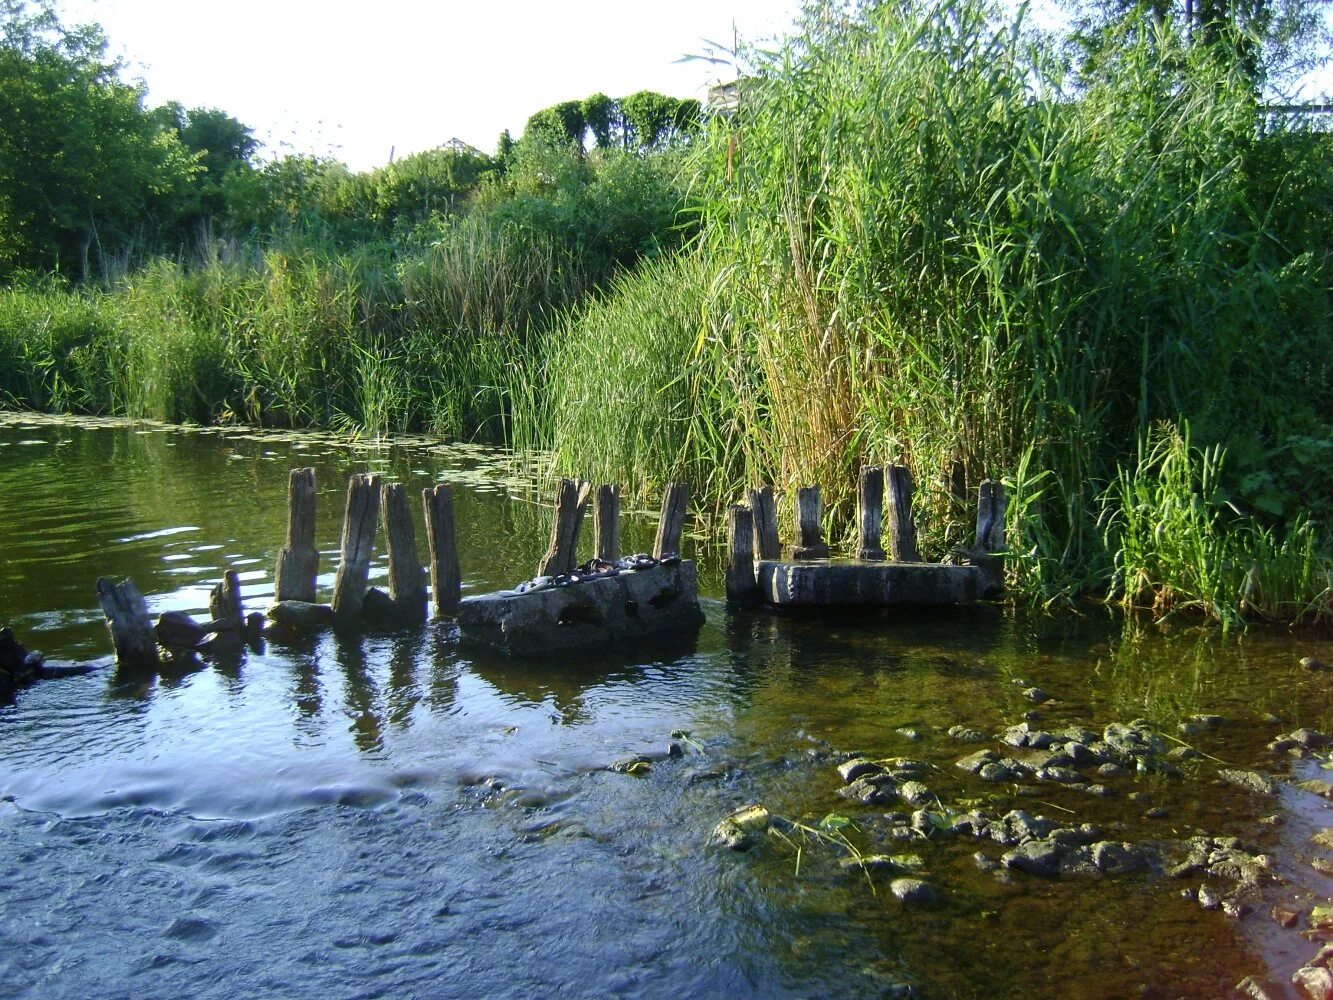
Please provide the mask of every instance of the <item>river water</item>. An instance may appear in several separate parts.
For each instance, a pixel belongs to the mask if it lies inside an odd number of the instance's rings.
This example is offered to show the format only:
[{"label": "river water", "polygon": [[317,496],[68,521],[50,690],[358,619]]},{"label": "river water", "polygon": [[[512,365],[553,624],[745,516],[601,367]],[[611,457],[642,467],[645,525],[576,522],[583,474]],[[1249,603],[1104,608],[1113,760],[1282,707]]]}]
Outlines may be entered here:
[{"label": "river water", "polygon": [[[1301,724],[1333,730],[1332,676],[1301,669],[1302,655],[1333,661],[1333,643],[1272,633],[1227,640],[1210,633],[1140,634],[1097,608],[1055,618],[984,609],[937,614],[794,617],[729,613],[720,600],[719,551],[695,538],[707,622],[698,637],[548,662],[506,662],[461,645],[453,623],[339,639],[329,633],[248,655],[242,663],[150,678],[117,676],[92,588],[97,576],[134,577],[154,610],[205,611],[208,589],[228,566],[240,571],[248,610],[265,606],[284,525],[287,470],[315,466],[320,487],[321,587],[331,586],[346,475],[369,469],[419,487],[454,482],[465,592],[486,592],[530,577],[549,530],[521,465],[501,452],[416,441],[350,447],[331,438],[0,415],[0,622],[53,660],[99,662],[97,673],[32,685],[0,712],[0,994],[16,997],[855,997],[909,995],[924,997],[1223,997],[1247,973],[1286,978],[1317,947],[1271,920],[1268,904],[1285,901],[1303,912],[1333,891],[1311,862],[1310,833],[1330,824],[1324,800],[1284,782],[1275,796],[1254,795],[1217,782],[1215,761],[1301,779],[1319,775],[1318,763],[1274,757],[1264,744]],[[923,760],[942,799],[1096,824],[1128,843],[1163,846],[1200,834],[1237,836],[1277,859],[1261,905],[1242,919],[1199,908],[1161,868],[1125,876],[1052,878],[982,870],[972,855],[1000,856],[997,845],[945,834],[888,843],[885,810],[841,799],[836,764],[848,752]],[[1059,784],[980,786],[952,762],[977,749],[945,735],[956,724],[996,733],[1034,708],[1023,692],[1035,684],[1051,697],[1038,711],[1043,728],[1146,719],[1169,735],[1194,713],[1217,713],[1225,722],[1186,740],[1205,754],[1176,777],[1151,772],[1111,781],[1107,798]],[[853,821],[838,828],[857,849],[914,853],[941,899],[928,907],[898,902],[884,876],[838,865],[846,849],[791,828],[742,853],[707,844],[714,825],[730,811],[753,802],[814,829],[831,812]],[[657,755],[680,732],[686,754],[629,775],[605,767],[632,754]],[[631,517],[627,547],[647,548],[654,518]]]}]

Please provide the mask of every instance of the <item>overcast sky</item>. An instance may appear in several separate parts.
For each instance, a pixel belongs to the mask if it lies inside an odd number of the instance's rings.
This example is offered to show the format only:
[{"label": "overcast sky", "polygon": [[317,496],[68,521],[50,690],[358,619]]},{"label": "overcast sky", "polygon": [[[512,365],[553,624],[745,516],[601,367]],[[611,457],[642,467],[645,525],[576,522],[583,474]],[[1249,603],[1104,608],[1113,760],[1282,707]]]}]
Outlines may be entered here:
[{"label": "overcast sky", "polygon": [[148,83],[150,102],[217,107],[250,126],[271,151],[332,154],[358,170],[384,164],[394,149],[399,156],[459,138],[489,152],[505,127],[518,136],[529,114],[564,99],[579,99],[599,91],[618,97],[643,89],[702,99],[710,82],[732,77],[726,68],[677,59],[704,51],[705,39],[730,46],[736,31],[753,41],[784,34],[799,5],[788,0],[473,0],[362,0],[57,0],[64,23],[99,22],[130,73]]}]

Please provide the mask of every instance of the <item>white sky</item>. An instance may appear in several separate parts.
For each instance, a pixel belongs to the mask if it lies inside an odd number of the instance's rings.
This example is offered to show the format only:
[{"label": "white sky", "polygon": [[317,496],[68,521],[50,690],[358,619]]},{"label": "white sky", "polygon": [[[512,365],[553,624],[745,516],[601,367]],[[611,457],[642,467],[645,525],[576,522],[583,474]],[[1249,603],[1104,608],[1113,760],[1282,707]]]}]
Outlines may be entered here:
[{"label": "white sky", "polygon": [[[64,23],[99,22],[131,75],[147,82],[150,102],[219,108],[249,126],[271,153],[301,152],[335,156],[358,170],[386,164],[393,149],[399,157],[458,137],[489,153],[505,127],[518,137],[529,114],[562,100],[582,98],[599,91],[617,98],[642,89],[703,99],[710,83],[735,76],[725,67],[677,59],[705,51],[704,39],[730,46],[736,34],[754,43],[785,35],[799,7],[799,0],[348,0],[56,0]],[[1332,69],[1307,87],[1307,97],[1333,87]],[[1050,0],[1036,0],[1038,20],[1050,21]]]},{"label": "white sky", "polygon": [[147,82],[150,102],[217,107],[248,125],[273,153],[306,152],[335,156],[356,170],[386,164],[393,148],[398,157],[457,137],[491,153],[503,128],[519,135],[529,114],[560,101],[582,98],[599,91],[617,98],[642,89],[703,99],[709,82],[732,78],[726,69],[701,62],[675,63],[684,55],[704,52],[703,38],[730,46],[736,31],[756,42],[786,33],[799,6],[794,0],[488,0],[73,0],[58,0],[63,23],[99,22],[130,76]]}]

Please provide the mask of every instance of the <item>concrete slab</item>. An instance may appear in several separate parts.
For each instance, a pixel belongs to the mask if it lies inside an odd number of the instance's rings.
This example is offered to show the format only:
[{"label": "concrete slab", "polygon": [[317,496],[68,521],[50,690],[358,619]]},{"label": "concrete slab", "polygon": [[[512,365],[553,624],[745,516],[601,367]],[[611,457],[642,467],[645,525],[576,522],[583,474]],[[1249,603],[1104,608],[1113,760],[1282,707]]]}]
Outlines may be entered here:
[{"label": "concrete slab", "polygon": [[553,651],[621,643],[664,633],[683,634],[697,631],[705,619],[698,602],[696,566],[691,560],[579,582],[568,586],[515,595],[489,594],[462,599],[458,611],[458,622],[465,637],[488,644],[509,655],[530,656]]},{"label": "concrete slab", "polygon": [[986,577],[979,567],[929,563],[887,562],[800,562],[760,561],[757,566],[758,584],[763,602],[779,607],[854,606],[939,606],[965,604],[989,596]]}]

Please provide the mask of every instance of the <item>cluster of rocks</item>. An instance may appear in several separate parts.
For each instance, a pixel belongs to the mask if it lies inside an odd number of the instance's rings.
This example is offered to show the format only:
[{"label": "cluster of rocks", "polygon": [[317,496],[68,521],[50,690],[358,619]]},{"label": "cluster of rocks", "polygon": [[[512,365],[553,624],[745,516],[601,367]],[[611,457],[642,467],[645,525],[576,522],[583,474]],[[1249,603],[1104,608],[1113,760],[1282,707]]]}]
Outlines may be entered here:
[{"label": "cluster of rocks", "polygon": [[48,664],[41,653],[27,650],[17,639],[9,627],[0,628],[0,703],[11,701],[18,689],[38,680],[84,674],[94,669],[91,665],[77,664]]}]

